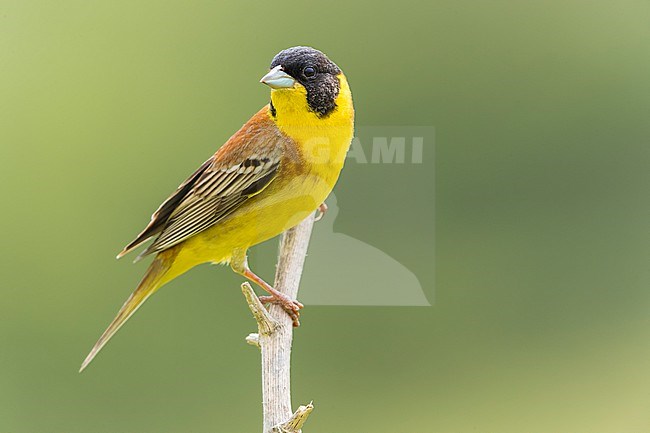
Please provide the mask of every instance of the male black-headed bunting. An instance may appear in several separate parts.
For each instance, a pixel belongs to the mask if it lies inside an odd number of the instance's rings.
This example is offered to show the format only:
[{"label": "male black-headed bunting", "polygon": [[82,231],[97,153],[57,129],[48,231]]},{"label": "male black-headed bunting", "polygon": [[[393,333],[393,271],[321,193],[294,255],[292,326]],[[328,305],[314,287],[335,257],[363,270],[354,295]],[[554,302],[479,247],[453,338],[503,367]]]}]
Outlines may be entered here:
[{"label": "male black-headed bunting", "polygon": [[142,280],[97,342],[81,366],[82,371],[109,340],[146,300],[152,294],[162,286],[197,265],[204,263],[228,263],[234,271],[251,280],[270,294],[262,300],[281,304],[297,325],[301,304],[277,291],[248,268],[246,256],[248,248],[269,239],[298,224],[321,204],[332,190],[338,178],[353,135],[354,110],[349,84],[341,70],[321,52],[312,48],[299,46],[287,49],[276,55],[261,82],[271,87],[271,101],[256,114],[184,182],[154,213],[149,224],[117,257],[120,258],[152,237],[156,238],[138,257],[157,254]]}]

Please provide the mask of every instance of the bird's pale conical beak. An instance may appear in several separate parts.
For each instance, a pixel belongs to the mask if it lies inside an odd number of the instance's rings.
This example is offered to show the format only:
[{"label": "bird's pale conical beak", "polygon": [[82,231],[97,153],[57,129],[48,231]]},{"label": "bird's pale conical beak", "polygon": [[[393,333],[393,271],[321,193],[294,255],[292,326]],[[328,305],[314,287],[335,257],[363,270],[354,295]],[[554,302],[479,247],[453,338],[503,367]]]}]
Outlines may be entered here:
[{"label": "bird's pale conical beak", "polygon": [[281,89],[294,87],[295,81],[296,80],[282,70],[282,66],[278,65],[272,69],[264,76],[260,80],[261,83],[265,84],[274,89]]}]

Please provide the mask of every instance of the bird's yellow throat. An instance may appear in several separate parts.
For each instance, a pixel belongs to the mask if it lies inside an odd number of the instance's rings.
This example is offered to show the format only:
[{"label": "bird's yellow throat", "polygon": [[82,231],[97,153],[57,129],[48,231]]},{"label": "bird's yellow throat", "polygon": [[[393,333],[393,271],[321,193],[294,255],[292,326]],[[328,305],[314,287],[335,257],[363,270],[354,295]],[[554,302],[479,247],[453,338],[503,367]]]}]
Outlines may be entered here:
[{"label": "bird's yellow throat", "polygon": [[286,89],[274,89],[271,93],[271,102],[274,109],[275,115],[269,114],[281,131],[299,143],[303,152],[322,162],[338,163],[342,165],[353,136],[354,112],[351,92],[346,76],[342,73],[337,76],[339,80],[340,88],[336,101],[336,108],[324,116],[320,116],[310,108],[307,102],[307,90],[302,85],[297,83],[294,87]]}]

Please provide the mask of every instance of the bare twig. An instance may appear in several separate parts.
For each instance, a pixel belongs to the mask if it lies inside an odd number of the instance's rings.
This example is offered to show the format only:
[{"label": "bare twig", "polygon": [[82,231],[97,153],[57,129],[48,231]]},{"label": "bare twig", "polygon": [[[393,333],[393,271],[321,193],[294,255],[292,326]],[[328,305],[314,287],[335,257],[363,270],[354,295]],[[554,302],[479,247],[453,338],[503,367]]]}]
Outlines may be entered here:
[{"label": "bare twig", "polygon": [[[263,413],[263,433],[298,433],[313,409],[312,403],[306,406],[300,406],[298,410],[292,414],[290,388],[290,361],[293,332],[293,321],[280,306],[273,304],[268,310],[264,308],[248,283],[243,283],[242,289],[250,309],[258,324],[258,334],[251,334],[245,339],[249,344],[260,347],[261,352]],[[292,298],[297,298],[300,280],[314,222],[313,213],[300,224],[284,233],[281,240],[274,288]]]},{"label": "bare twig", "polygon": [[289,433],[300,432],[304,423],[307,419],[311,413],[314,407],[312,401],[306,406],[300,406],[288,421],[279,425],[275,426],[272,431],[275,433]]},{"label": "bare twig", "polygon": [[259,334],[251,334],[247,339],[254,335],[257,335],[257,338],[253,337],[252,338],[257,340],[257,345],[259,345],[259,335],[271,335],[281,324],[273,318],[269,312],[263,305],[260,300],[251,287],[250,283],[245,282],[240,286],[248,304],[249,308],[258,324]]}]

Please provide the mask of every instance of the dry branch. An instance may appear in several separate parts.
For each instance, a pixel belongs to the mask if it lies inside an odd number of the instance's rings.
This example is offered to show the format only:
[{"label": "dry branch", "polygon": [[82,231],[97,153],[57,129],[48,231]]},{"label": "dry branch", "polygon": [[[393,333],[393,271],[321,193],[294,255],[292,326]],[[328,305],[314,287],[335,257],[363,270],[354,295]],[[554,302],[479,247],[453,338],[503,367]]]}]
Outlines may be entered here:
[{"label": "dry branch", "polygon": [[[297,433],[301,431],[302,426],[313,409],[313,405],[300,406],[294,414],[291,409],[290,364],[293,330],[293,321],[280,306],[273,304],[266,310],[248,283],[243,283],[242,290],[249,307],[258,325],[258,333],[249,335],[246,339],[247,343],[258,346],[261,352],[263,412],[263,433]],[[275,289],[296,300],[303,267],[314,222],[313,213],[300,224],[284,233],[280,243],[279,256],[274,285]]]}]

